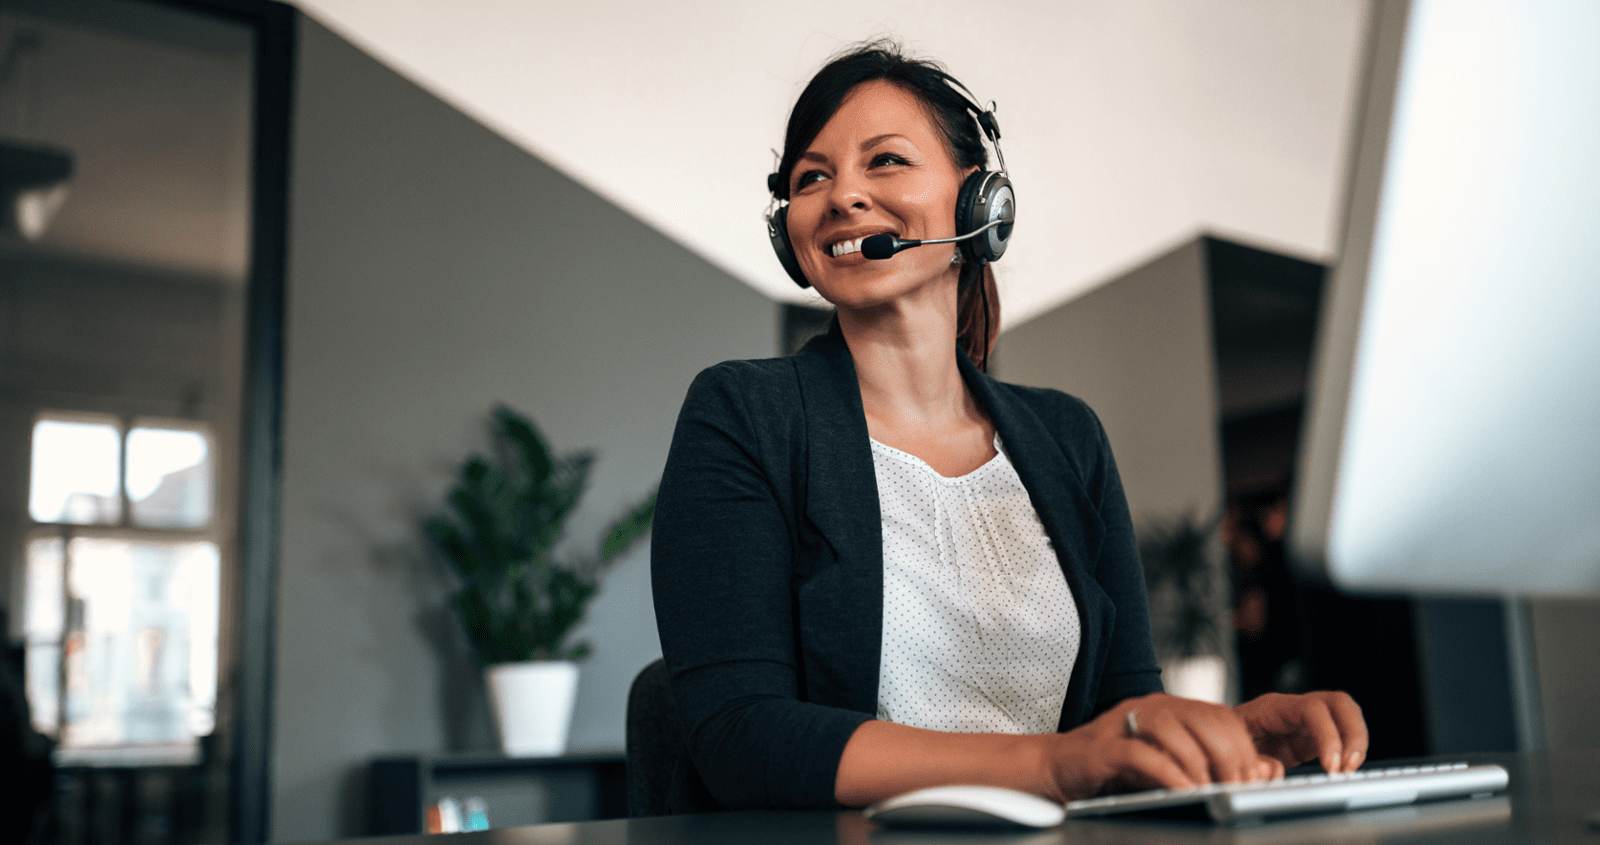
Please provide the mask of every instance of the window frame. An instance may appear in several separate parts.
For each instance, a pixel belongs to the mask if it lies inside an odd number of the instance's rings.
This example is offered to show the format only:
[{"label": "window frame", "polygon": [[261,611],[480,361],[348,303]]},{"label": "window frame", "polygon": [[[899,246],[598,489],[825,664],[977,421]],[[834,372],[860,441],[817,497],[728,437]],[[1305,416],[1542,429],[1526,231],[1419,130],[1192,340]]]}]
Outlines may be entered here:
[{"label": "window frame", "polygon": [[[28,590],[32,544],[41,539],[61,540],[60,593],[64,604],[71,603],[71,543],[78,539],[97,539],[156,544],[210,543],[219,555],[224,555],[223,521],[219,518],[220,480],[216,433],[208,421],[164,415],[47,408],[34,411],[30,432],[27,488],[27,526],[23,532],[23,574],[20,593],[24,610],[30,605]],[[116,430],[119,444],[116,490],[119,503],[119,520],[115,523],[82,523],[38,520],[32,513],[34,439],[32,434],[41,422],[104,424]],[[210,474],[208,516],[204,525],[191,528],[135,525],[127,484],[129,435],[137,428],[198,432],[205,440]],[[127,743],[116,746],[69,747],[63,744],[67,701],[67,677],[64,654],[70,631],[70,611],[64,606],[62,631],[55,643],[57,650],[55,688],[57,707],[53,737],[58,743],[55,753],[57,765],[92,765],[151,766],[194,765],[201,761],[200,734],[193,737],[179,754],[172,747],[148,743]],[[215,647],[218,665],[213,667],[219,686],[223,667],[224,623],[219,619]],[[219,618],[226,612],[224,587],[219,579],[217,598]],[[221,706],[220,689],[212,692],[213,711]],[[29,638],[24,643],[31,650],[37,644]],[[31,678],[24,677],[25,688],[30,686]]]},{"label": "window frame", "polygon": [[[117,430],[119,446],[116,493],[119,501],[119,520],[115,523],[80,523],[60,521],[41,521],[34,517],[32,510],[33,439],[30,433],[27,492],[28,509],[25,536],[31,538],[40,528],[68,526],[75,529],[110,528],[144,532],[180,534],[192,537],[206,533],[215,543],[222,540],[217,536],[221,522],[218,512],[220,503],[219,484],[218,437],[212,426],[204,420],[151,414],[77,410],[39,409],[34,412],[30,432],[34,432],[41,422],[105,424]],[[128,453],[128,438],[135,428],[195,432],[205,439],[212,478],[208,491],[208,517],[205,525],[192,528],[143,526],[133,522],[132,502],[127,491]]]},{"label": "window frame", "polygon": [[127,504],[124,483],[126,459],[126,415],[100,411],[40,409],[35,411],[29,429],[28,462],[28,475],[26,487],[26,521],[29,527],[24,533],[31,536],[33,530],[42,525],[50,526],[69,525],[81,527],[113,525],[109,523],[79,523],[37,520],[33,512],[33,475],[35,467],[34,452],[38,426],[43,422],[59,422],[71,424],[104,425],[116,429],[118,441],[118,460],[116,494],[119,504],[118,525],[127,520]]}]

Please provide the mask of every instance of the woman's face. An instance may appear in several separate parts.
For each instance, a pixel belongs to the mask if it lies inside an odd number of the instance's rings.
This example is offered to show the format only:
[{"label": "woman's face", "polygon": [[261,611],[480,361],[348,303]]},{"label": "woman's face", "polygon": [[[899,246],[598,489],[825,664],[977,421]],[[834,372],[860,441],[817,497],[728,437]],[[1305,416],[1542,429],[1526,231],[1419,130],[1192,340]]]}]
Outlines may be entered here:
[{"label": "woman's face", "polygon": [[841,308],[860,308],[883,304],[941,280],[955,281],[957,270],[951,263],[956,245],[936,245],[908,250],[885,260],[869,260],[860,253],[861,238],[887,232],[905,240],[954,237],[954,208],[963,177],[949,155],[943,138],[918,98],[887,81],[871,81],[855,87],[798,160],[790,176],[791,197],[787,217],[790,240],[801,268],[820,294]]}]

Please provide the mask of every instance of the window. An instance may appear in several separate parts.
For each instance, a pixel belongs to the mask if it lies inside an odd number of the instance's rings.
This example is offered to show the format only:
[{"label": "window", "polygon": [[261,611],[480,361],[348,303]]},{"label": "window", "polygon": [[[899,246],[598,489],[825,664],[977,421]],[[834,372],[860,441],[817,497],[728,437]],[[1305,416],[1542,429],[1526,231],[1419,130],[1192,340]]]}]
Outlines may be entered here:
[{"label": "window", "polygon": [[121,448],[119,431],[114,424],[83,419],[41,419],[34,426],[30,486],[30,512],[35,522],[85,525],[118,523],[122,517],[117,487]]},{"label": "window", "polygon": [[26,545],[26,599],[27,691],[37,729],[58,738],[61,762],[175,764],[198,759],[197,738],[213,731],[217,684],[217,649],[220,563],[214,523],[212,442],[208,431],[194,424],[151,419],[51,413],[39,416],[33,430],[29,506],[34,525]]}]

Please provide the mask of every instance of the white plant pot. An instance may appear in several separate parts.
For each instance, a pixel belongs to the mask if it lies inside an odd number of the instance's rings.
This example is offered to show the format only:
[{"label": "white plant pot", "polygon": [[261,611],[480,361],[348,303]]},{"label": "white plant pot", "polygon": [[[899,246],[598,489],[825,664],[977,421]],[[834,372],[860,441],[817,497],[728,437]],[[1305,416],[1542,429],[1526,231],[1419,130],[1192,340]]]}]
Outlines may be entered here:
[{"label": "white plant pot", "polygon": [[579,670],[577,663],[567,661],[527,661],[492,665],[485,669],[485,680],[503,751],[508,756],[522,757],[559,755],[565,752],[576,699]]},{"label": "white plant pot", "polygon": [[1227,666],[1224,657],[1213,655],[1203,655],[1194,657],[1171,660],[1162,665],[1162,681],[1166,691],[1170,695],[1201,700],[1219,704],[1226,703],[1227,685]]}]

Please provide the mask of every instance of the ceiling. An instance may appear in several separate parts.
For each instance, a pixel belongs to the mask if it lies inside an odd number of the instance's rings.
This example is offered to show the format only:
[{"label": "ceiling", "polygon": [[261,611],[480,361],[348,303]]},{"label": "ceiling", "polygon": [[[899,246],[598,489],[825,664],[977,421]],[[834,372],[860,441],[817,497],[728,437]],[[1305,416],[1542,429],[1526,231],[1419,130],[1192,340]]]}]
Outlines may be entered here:
[{"label": "ceiling", "polygon": [[251,71],[250,32],[243,27],[155,5],[112,0],[7,0],[0,18],[0,138],[66,148],[73,155],[75,170],[66,201],[38,243],[7,242],[4,250],[62,255],[162,270],[196,278],[238,284],[245,278],[249,220]]},{"label": "ceiling", "polygon": [[1204,231],[1314,261],[1332,258],[1346,144],[1367,12],[1363,0],[1067,0],[975,3],[970,0],[815,0],[801,5],[709,0],[558,3],[517,0],[295,0],[301,9],[422,86],[751,285],[779,300],[805,301],[772,256],[759,220],[768,198],[763,188],[791,101],[828,54],[857,39],[892,34],[920,54],[942,60],[982,99],[998,101],[1006,156],[1020,199],[1015,241],[997,268],[1009,327],[1078,295]]},{"label": "ceiling", "polygon": [[[607,0],[578,5],[520,0],[296,0],[300,8],[417,83],[775,300],[813,302],[789,281],[771,254],[759,218],[768,201],[764,188],[791,100],[829,54],[854,40],[891,34],[919,54],[941,60],[982,98],[996,100],[1020,212],[1016,238],[997,268],[1009,327],[1071,299],[1204,231],[1314,261],[1332,259],[1346,142],[1367,10],[1363,0],[1118,0],[989,3],[816,0],[804,7],[725,0],[686,0],[670,4]],[[39,34],[39,46],[0,81],[0,135],[69,146],[78,164],[71,195],[37,250],[82,254],[238,282],[244,277],[248,230],[248,39],[242,30],[151,4],[112,0],[8,0],[0,26],[0,52],[23,30]]]}]

